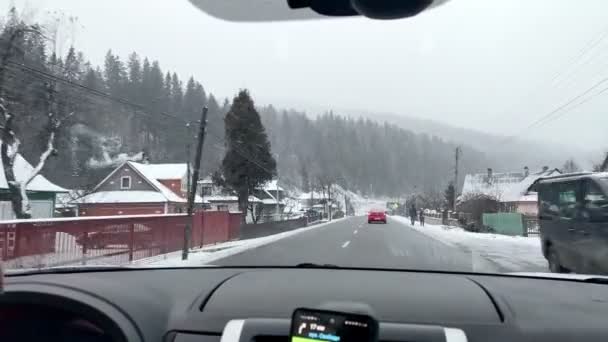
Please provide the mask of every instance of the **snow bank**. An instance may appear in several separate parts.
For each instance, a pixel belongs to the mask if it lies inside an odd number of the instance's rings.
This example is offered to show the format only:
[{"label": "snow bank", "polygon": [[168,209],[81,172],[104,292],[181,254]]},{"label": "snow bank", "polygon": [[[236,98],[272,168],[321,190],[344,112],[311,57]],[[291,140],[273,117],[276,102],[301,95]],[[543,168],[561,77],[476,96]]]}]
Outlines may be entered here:
[{"label": "snow bank", "polygon": [[[541,242],[539,237],[532,237],[510,236],[494,234],[478,233],[467,232],[461,228],[448,228],[443,226],[427,224],[423,227],[417,224],[412,228],[430,237],[440,241],[448,245],[468,250],[485,258],[498,265],[501,270],[505,272],[544,272],[548,271],[547,261],[543,256],[541,250]],[[392,219],[401,222],[410,226],[408,218],[396,216],[391,216]]]},{"label": "snow bank", "polygon": [[[320,228],[329,224],[330,222],[323,222],[315,225],[264,237],[244,240],[232,241],[203,247],[199,249],[191,250],[188,260],[181,260],[181,251],[179,251],[158,256],[134,261],[133,264],[140,266],[165,267],[177,267],[200,266],[211,263],[217,260],[244,252],[251,249],[257,248],[300,233],[311,230]],[[342,219],[331,220],[332,223]]]}]

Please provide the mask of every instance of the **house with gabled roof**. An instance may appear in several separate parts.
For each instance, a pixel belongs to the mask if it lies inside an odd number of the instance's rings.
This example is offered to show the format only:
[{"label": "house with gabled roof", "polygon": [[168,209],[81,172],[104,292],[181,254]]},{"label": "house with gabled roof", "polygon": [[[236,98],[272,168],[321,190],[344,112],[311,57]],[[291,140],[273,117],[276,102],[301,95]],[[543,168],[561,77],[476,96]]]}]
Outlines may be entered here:
[{"label": "house with gabled roof", "polygon": [[[26,191],[30,204],[32,212],[32,218],[49,218],[54,216],[54,210],[57,194],[66,193],[70,191],[50,181],[41,174],[37,174],[33,179],[26,187]],[[5,177],[2,161],[0,158],[0,220],[7,220],[15,218],[12,208],[8,183]],[[31,174],[34,168],[28,161],[19,154],[16,154],[13,166],[14,175],[18,181],[24,181],[27,176]]]},{"label": "house with gabled roof", "polygon": [[537,195],[534,191],[529,191],[530,186],[538,179],[543,177],[547,177],[561,173],[560,169],[545,167],[535,172],[530,172],[529,168],[525,167],[522,172],[511,172],[495,173],[490,167],[486,173],[468,174],[465,178],[459,202],[462,202],[480,195],[484,196],[489,199],[493,199],[499,204],[500,210],[508,212],[516,212],[529,215],[536,215],[537,211]]},{"label": "house with gabled roof", "polygon": [[[146,164],[128,161],[119,166],[111,172],[96,186],[92,192],[74,201],[78,208],[78,216],[102,216],[181,213],[186,212],[187,198],[187,163]],[[200,196],[196,196],[195,202],[198,207],[202,206],[203,202]]]},{"label": "house with gabled roof", "polygon": [[[279,208],[279,214],[282,214],[287,204],[287,193],[284,188],[279,186],[277,180],[272,180],[255,189],[253,193],[249,197],[249,203],[253,205],[256,213],[260,214],[260,222],[277,220],[277,203]],[[238,211],[238,197],[233,192],[213,183],[211,176],[199,181],[199,193],[205,201],[209,201],[212,210]],[[246,220],[248,222],[252,221],[251,213],[247,213]]]}]

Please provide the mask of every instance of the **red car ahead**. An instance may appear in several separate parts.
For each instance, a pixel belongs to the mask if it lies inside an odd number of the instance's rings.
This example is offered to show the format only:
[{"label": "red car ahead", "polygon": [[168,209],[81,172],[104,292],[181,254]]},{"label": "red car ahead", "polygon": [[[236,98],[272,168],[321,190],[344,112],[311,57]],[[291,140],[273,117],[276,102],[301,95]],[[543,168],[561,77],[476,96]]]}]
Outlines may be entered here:
[{"label": "red car ahead", "polygon": [[368,224],[370,224],[374,222],[381,222],[385,224],[387,223],[387,219],[386,212],[382,210],[373,210],[368,213]]}]

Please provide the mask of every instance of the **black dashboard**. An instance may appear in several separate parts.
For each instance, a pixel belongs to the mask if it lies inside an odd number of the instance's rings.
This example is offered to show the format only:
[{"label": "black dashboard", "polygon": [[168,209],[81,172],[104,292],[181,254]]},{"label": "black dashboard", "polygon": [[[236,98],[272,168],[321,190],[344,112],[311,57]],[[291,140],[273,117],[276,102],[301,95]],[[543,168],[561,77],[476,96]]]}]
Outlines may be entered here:
[{"label": "black dashboard", "polygon": [[501,276],[399,271],[304,268],[213,268],[151,269],[9,276],[6,280],[5,293],[0,296],[0,341],[10,330],[20,341],[20,322],[32,331],[45,322],[41,317],[55,317],[57,322],[66,321],[62,326],[79,327],[79,333],[58,339],[114,341],[288,342],[291,313],[298,307],[316,307],[331,302],[346,302],[361,303],[373,309],[375,318],[380,322],[379,340],[383,342],[546,341],[605,341],[608,334],[608,286],[577,281],[514,276]]}]

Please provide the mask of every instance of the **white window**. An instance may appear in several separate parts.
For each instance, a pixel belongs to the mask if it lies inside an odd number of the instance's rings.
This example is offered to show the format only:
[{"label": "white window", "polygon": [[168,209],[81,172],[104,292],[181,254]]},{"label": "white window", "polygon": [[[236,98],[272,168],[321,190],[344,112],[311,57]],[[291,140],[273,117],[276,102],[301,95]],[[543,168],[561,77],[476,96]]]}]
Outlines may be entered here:
[{"label": "white window", "polygon": [[131,187],[131,177],[129,176],[124,176],[122,177],[121,178],[121,189],[130,189]]}]

